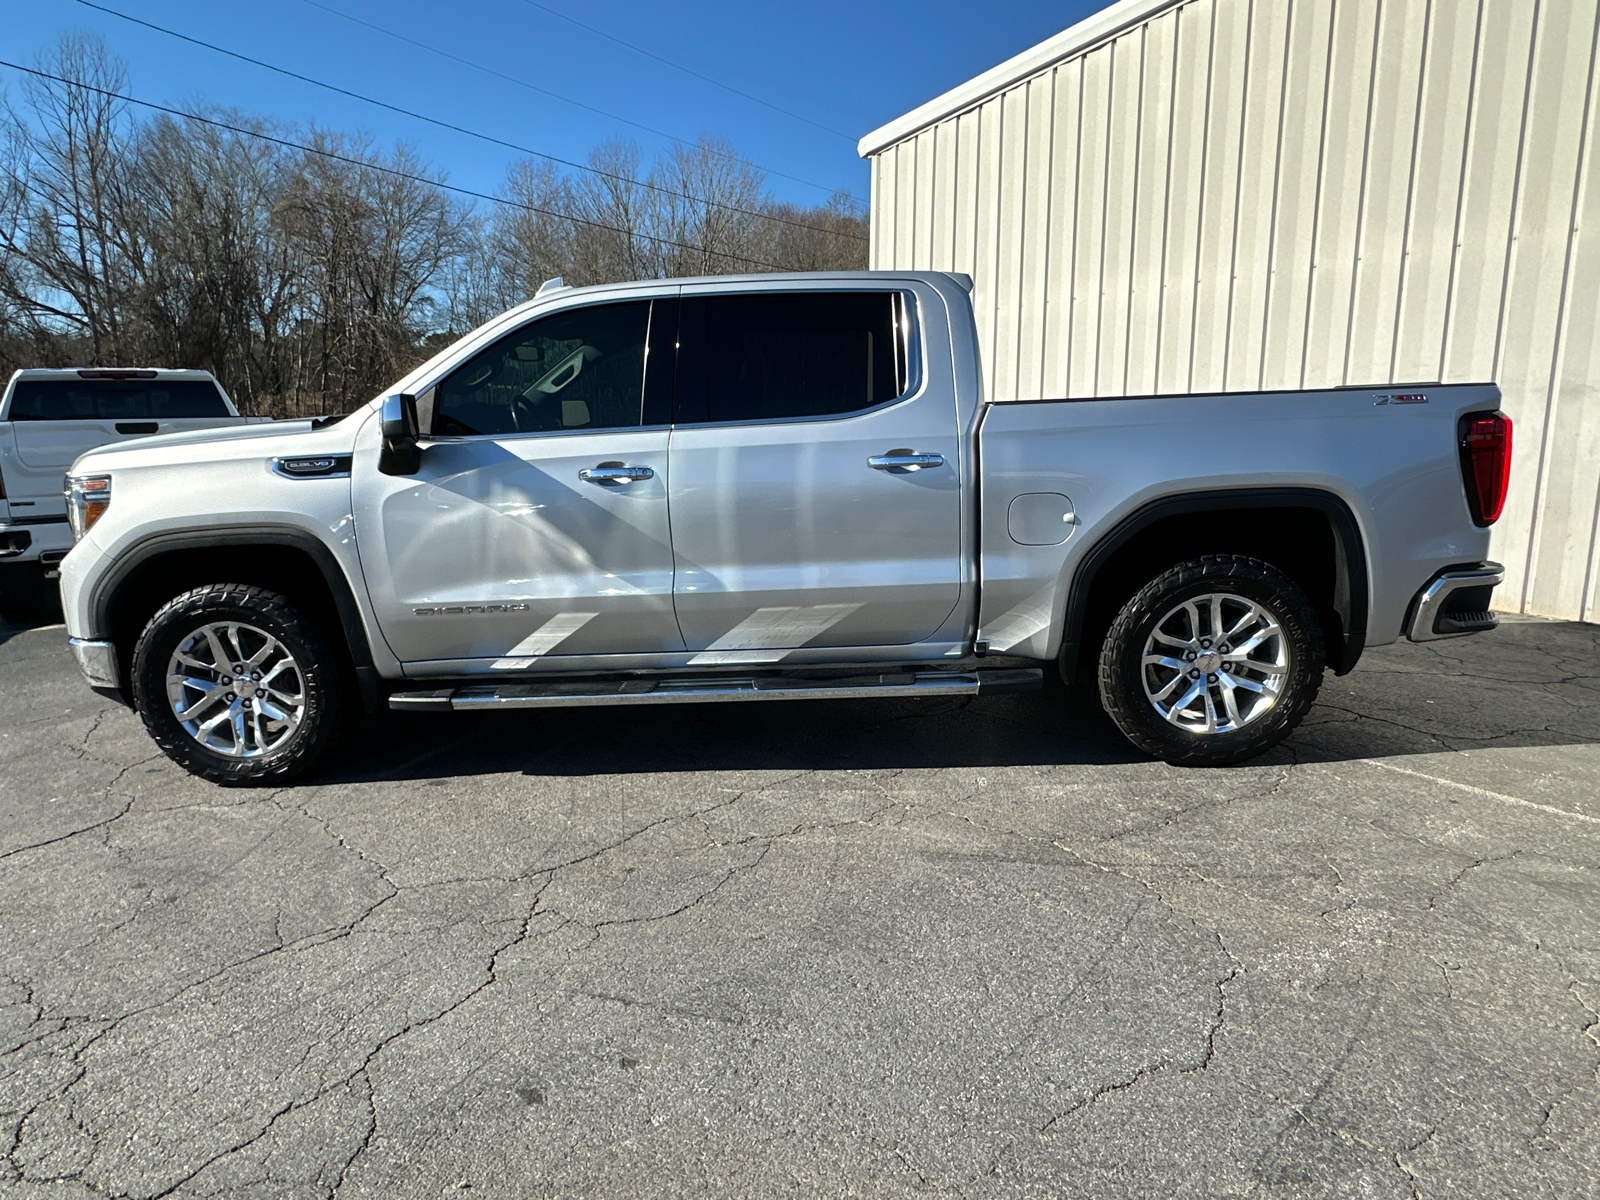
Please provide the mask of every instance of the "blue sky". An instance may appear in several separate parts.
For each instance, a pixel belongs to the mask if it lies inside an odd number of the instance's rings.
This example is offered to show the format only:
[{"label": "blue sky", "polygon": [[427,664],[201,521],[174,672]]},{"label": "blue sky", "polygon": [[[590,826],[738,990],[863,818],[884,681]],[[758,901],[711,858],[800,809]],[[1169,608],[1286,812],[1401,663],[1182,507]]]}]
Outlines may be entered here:
[{"label": "blue sky", "polygon": [[[592,146],[610,137],[633,138],[648,156],[670,143],[625,121],[691,140],[705,132],[720,137],[772,173],[768,184],[776,198],[802,204],[823,202],[834,187],[868,198],[868,171],[854,149],[859,136],[1102,8],[1100,0],[983,5],[933,0],[914,5],[866,0],[810,0],[801,4],[735,4],[696,0],[649,4],[626,0],[271,0],[262,4],[187,0],[102,0],[106,7],[429,116],[567,159],[582,161]],[[460,187],[496,191],[514,152],[296,82],[66,0],[15,0],[6,6],[0,57],[27,63],[68,29],[93,30],[127,63],[131,95],[169,105],[202,99],[283,120],[372,133],[382,145],[407,140]],[[680,72],[554,15],[565,15],[809,119],[810,125]],[[605,117],[463,65],[337,15],[329,9],[610,114]],[[15,73],[0,69],[5,89],[16,97]]]}]

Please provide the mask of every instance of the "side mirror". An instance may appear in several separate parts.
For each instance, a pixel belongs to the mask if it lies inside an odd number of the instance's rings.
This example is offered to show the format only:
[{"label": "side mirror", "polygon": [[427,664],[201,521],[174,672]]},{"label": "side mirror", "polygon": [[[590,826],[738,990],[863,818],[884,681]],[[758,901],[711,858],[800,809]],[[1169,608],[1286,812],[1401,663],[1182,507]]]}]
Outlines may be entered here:
[{"label": "side mirror", "polygon": [[398,476],[415,475],[420,469],[421,449],[418,444],[419,423],[415,396],[407,394],[390,395],[384,399],[380,413],[381,429],[383,443],[378,466],[380,473]]}]

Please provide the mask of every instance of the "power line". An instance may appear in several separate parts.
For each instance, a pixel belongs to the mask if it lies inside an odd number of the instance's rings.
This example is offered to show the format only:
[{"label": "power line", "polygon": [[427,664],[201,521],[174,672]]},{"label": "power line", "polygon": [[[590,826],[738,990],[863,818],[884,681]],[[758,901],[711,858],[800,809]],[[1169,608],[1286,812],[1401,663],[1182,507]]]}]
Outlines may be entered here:
[{"label": "power line", "polygon": [[[264,61],[144,20],[88,0],[75,0],[81,5],[240,61],[389,111],[492,144],[606,178],[735,213],[816,232],[816,226],[667,188],[644,180],[634,179],[568,160],[401,107]],[[869,240],[859,235],[840,232],[834,235],[861,241]]]},{"label": "power line", "polygon": [[[693,143],[666,132],[562,95],[418,40],[315,0],[302,0],[308,5],[406,44],[504,81],[678,144],[687,146]],[[768,174],[831,194],[841,190],[790,174],[755,164]],[[852,194],[851,199],[860,202]]]},{"label": "power line", "polygon": [[109,90],[34,68],[0,59],[0,65],[128,103],[288,148],[481,200],[589,227],[647,240],[658,244],[779,271],[786,269],[778,264],[627,229],[602,222],[502,198],[290,140]]},{"label": "power line", "polygon": [[569,16],[535,0],[523,0],[528,5],[584,30],[686,74],[786,116],[846,140],[853,144],[859,139],[803,115],[784,108],[671,60],[654,52]]}]

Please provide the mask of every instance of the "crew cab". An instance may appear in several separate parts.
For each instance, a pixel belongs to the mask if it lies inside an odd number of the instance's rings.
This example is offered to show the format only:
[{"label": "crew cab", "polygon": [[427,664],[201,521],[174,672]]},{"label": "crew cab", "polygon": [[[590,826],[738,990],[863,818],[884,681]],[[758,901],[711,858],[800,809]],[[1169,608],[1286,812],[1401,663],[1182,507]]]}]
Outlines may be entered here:
[{"label": "crew cab", "polygon": [[811,698],[950,696],[1039,689],[1047,669],[1090,680],[1117,726],[1143,750],[1179,765],[1239,762],[1279,742],[1308,711],[1326,670],[1350,672],[1367,645],[1465,635],[1494,627],[1490,596],[1503,571],[1485,558],[1507,484],[1511,429],[1492,384],[1016,402],[986,398],[967,278],[933,271],[675,279],[572,290],[554,283],[419,367],[346,418],[158,437],[88,452],[72,467],[70,507],[79,541],[61,567],[70,644],[91,686],[137,708],[156,743],[191,771],[224,784],[284,780],[324,756],[364,710],[449,711]]},{"label": "crew cab", "polygon": [[64,473],[79,455],[95,447],[160,433],[197,431],[247,423],[214,377],[206,371],[138,368],[88,368],[80,369],[27,369],[14,372],[0,397],[0,616],[17,623],[38,619],[55,607],[57,568],[72,544],[62,487]]}]

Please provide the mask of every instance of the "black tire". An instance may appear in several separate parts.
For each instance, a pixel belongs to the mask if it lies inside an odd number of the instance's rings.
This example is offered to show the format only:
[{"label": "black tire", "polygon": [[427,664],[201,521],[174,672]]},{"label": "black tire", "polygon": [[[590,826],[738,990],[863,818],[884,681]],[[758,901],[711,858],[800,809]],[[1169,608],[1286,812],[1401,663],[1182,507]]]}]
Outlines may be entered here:
[{"label": "black tire", "polygon": [[[137,641],[133,657],[132,677],[135,705],[151,737],[168,756],[193,774],[222,785],[279,785],[310,770],[347,735],[358,713],[354,681],[344,654],[329,642],[322,629],[283,596],[258,586],[218,582],[177,595],[154,614]],[[292,658],[301,683],[302,707],[299,724],[279,743],[253,757],[233,756],[205,746],[182,725],[167,692],[167,669],[176,650],[195,632],[218,622],[237,622],[272,636]],[[218,705],[243,698],[230,692]],[[205,711],[207,717],[219,710],[215,707]]]},{"label": "black tire", "polygon": [[[1302,590],[1283,573],[1262,560],[1220,553],[1175,566],[1148,582],[1121,610],[1104,640],[1099,662],[1099,692],[1105,711],[1128,739],[1151,756],[1181,766],[1222,766],[1248,760],[1278,744],[1299,724],[1316,698],[1323,677],[1325,657],[1323,633],[1317,614]],[[1147,679],[1155,686],[1174,678],[1170,667],[1152,666],[1147,676],[1144,655],[1159,625],[1168,633],[1191,624],[1175,612],[1188,600],[1216,594],[1238,597],[1260,606],[1277,624],[1287,651],[1286,669],[1278,676],[1276,699],[1256,713],[1243,707],[1263,703],[1259,692],[1241,692],[1228,686],[1244,717],[1237,727],[1213,732],[1185,727],[1162,715],[1147,689]],[[1237,670],[1231,676],[1225,670],[1179,683],[1172,696],[1179,701],[1193,686],[1202,688],[1195,701],[1208,716],[1215,716],[1222,694],[1215,681],[1227,684],[1237,676],[1258,684],[1267,681],[1269,672]],[[1198,639],[1210,624],[1209,606],[1193,636]],[[1184,661],[1210,662],[1187,657],[1195,651],[1171,651]],[[1208,655],[1214,647],[1208,642],[1199,653]],[[1231,724],[1225,712],[1217,723]],[[1238,605],[1225,611],[1239,613]]]},{"label": "black tire", "polygon": [[59,584],[54,579],[46,579],[43,566],[36,562],[0,564],[0,617],[9,623],[19,625],[33,625],[60,621],[61,615]]}]

